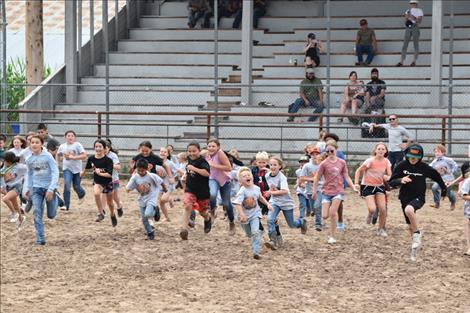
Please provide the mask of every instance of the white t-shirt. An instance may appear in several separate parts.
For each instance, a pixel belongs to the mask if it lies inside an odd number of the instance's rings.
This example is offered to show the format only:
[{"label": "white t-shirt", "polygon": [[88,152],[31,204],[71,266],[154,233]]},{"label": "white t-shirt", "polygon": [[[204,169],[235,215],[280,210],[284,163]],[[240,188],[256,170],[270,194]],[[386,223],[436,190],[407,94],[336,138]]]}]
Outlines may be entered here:
[{"label": "white t-shirt", "polygon": [[[408,12],[417,19],[424,16],[423,12],[421,8],[411,8],[411,9],[406,11],[405,14]],[[416,23],[416,21],[415,20],[411,20],[411,22]]]},{"label": "white t-shirt", "polygon": [[[262,197],[261,192],[259,186],[253,185],[249,188],[243,186],[240,188],[233,201],[233,204],[241,205],[244,213],[248,221],[253,218],[257,218],[261,217],[261,210],[258,204],[258,200]],[[249,201],[254,205],[248,206]]]},{"label": "white t-shirt", "polygon": [[152,206],[157,206],[157,197],[162,189],[163,180],[157,175],[153,173],[148,172],[146,175],[142,176],[136,173],[132,176],[126,187],[126,188],[131,190],[136,189],[139,185],[143,184],[147,187],[147,191],[144,193],[139,193],[139,197],[138,201],[140,207],[145,207],[149,204],[154,205]]},{"label": "white t-shirt", "polygon": [[293,209],[295,205],[290,193],[287,179],[285,175],[280,171],[276,176],[273,176],[269,173],[266,174],[265,177],[270,190],[287,190],[288,193],[283,195],[272,195],[269,201],[271,205],[275,205],[279,206],[283,210],[289,210]]},{"label": "white t-shirt", "polygon": [[68,152],[75,156],[79,155],[85,151],[82,145],[78,142],[74,142],[74,143],[70,145],[71,144],[64,143],[60,145],[58,151],[58,155],[63,157],[63,170],[68,170],[72,172],[74,174],[79,173],[82,169],[82,160],[69,160],[64,157],[64,152]]},{"label": "white t-shirt", "polygon": [[[117,164],[120,164],[120,162],[119,158],[117,154],[111,151],[106,155],[106,156],[112,160],[113,162],[113,166]],[[113,168],[112,179],[113,182],[119,182],[119,171]]]}]

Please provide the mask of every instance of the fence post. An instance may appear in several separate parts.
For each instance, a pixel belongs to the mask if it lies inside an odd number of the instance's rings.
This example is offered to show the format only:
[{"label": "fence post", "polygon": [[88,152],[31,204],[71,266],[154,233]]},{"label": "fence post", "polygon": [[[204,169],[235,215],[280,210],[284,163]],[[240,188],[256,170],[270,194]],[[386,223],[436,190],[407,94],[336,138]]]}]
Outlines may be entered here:
[{"label": "fence post", "polygon": [[446,144],[446,118],[444,117],[442,117],[441,122],[441,144],[444,145]]},{"label": "fence post", "polygon": [[280,156],[282,160],[284,158],[283,153],[283,128],[281,125],[280,130]]},{"label": "fence post", "polygon": [[209,113],[207,116],[207,135],[206,133],[207,141],[208,141],[211,136],[211,116]]},{"label": "fence post", "polygon": [[319,118],[319,132],[323,130],[324,125],[324,121],[323,119],[324,117],[322,113]]},{"label": "fence post", "polygon": [[96,112],[97,114],[97,137],[100,138],[101,138],[102,128],[102,113],[100,112]]}]

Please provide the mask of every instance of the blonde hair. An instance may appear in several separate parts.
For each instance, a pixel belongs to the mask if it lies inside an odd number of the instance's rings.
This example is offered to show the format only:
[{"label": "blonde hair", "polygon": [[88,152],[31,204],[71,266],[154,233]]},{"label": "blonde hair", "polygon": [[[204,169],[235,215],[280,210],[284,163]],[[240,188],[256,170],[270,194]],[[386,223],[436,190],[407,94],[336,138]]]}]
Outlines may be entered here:
[{"label": "blonde hair", "polygon": [[316,145],[312,143],[308,143],[304,148],[304,152],[307,153],[309,148],[315,148],[316,146]]},{"label": "blonde hair", "polygon": [[444,145],[440,144],[437,144],[434,150],[438,150],[444,154],[446,154],[447,151]]},{"label": "blonde hair", "polygon": [[325,137],[327,133],[325,130],[321,130],[320,132],[319,130],[319,139],[320,141],[324,141]]},{"label": "blonde hair", "polygon": [[252,174],[251,170],[249,170],[251,169],[245,166],[242,167],[240,167],[237,173],[237,178],[240,179],[241,174],[244,172],[250,172],[248,173]]},{"label": "blonde hair", "polygon": [[187,154],[185,152],[181,152],[177,154],[177,157],[180,158],[184,159],[186,162],[187,158]]},{"label": "blonde hair", "polygon": [[282,169],[284,168],[284,164],[283,160],[280,157],[274,156],[269,159],[271,160],[275,160],[279,165],[281,170]]},{"label": "blonde hair", "polygon": [[383,142],[380,142],[376,144],[371,152],[371,155],[374,156],[377,154],[375,152],[378,146],[383,145],[385,147],[386,151],[385,155],[383,156],[386,157],[388,156],[388,149],[387,145]]},{"label": "blonde hair", "polygon": [[338,147],[337,142],[335,140],[331,139],[327,141],[325,147],[327,146],[331,146],[335,148],[337,151]]},{"label": "blonde hair", "polygon": [[269,159],[269,154],[265,151],[260,151],[262,152],[258,152],[255,157],[256,160],[264,160],[268,161]]}]

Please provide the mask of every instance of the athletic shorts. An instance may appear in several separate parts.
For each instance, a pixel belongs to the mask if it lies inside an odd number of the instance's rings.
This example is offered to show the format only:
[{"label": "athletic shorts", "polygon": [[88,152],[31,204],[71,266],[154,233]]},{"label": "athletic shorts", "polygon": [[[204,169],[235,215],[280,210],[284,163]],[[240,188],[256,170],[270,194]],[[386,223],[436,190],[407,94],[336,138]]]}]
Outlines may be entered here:
[{"label": "athletic shorts", "polygon": [[410,224],[410,222],[408,218],[405,213],[405,208],[409,205],[413,207],[415,212],[421,208],[424,204],[425,202],[417,197],[409,202],[402,202],[402,210],[407,224]]},{"label": "athletic shorts", "polygon": [[[103,188],[102,191],[103,195],[104,194],[112,193],[113,191],[113,182],[111,182],[107,184],[97,184],[99,185]],[[97,183],[93,183],[94,186]]]},{"label": "athletic shorts", "polygon": [[209,199],[204,199],[202,200],[197,198],[193,193],[185,192],[184,194],[183,205],[185,206],[189,204],[193,204],[193,210],[196,210],[200,212],[204,212],[208,210],[209,208]]},{"label": "athletic shorts", "polygon": [[384,194],[385,196],[385,185],[377,186],[361,185],[361,196],[365,198],[365,197],[369,196],[373,196],[376,194]]},{"label": "athletic shorts", "polygon": [[344,199],[344,195],[342,194],[340,194],[332,196],[327,195],[323,194],[322,195],[322,203],[330,203],[334,200],[338,200],[343,201]]}]

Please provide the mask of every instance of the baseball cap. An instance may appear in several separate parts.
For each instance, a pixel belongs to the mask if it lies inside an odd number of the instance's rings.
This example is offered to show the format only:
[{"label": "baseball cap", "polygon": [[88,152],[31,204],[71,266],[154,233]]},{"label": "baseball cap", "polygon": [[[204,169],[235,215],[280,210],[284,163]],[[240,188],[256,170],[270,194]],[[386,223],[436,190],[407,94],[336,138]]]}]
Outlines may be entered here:
[{"label": "baseball cap", "polygon": [[371,73],[379,73],[379,70],[377,68],[373,68],[371,71]]},{"label": "baseball cap", "polygon": [[417,0],[410,0],[409,3],[411,4],[415,3],[413,4],[417,4],[420,2]]},{"label": "baseball cap", "polygon": [[406,157],[409,158],[413,158],[422,159],[423,157],[423,149],[420,145],[416,144],[411,144],[406,150]]},{"label": "baseball cap", "polygon": [[319,148],[317,147],[315,147],[310,153],[310,155],[315,154],[321,154],[321,152]]},{"label": "baseball cap", "polygon": [[305,155],[302,155],[299,159],[298,161],[301,162],[309,162],[309,157]]},{"label": "baseball cap", "polygon": [[315,73],[313,68],[307,68],[306,71],[307,74],[311,73]]}]

